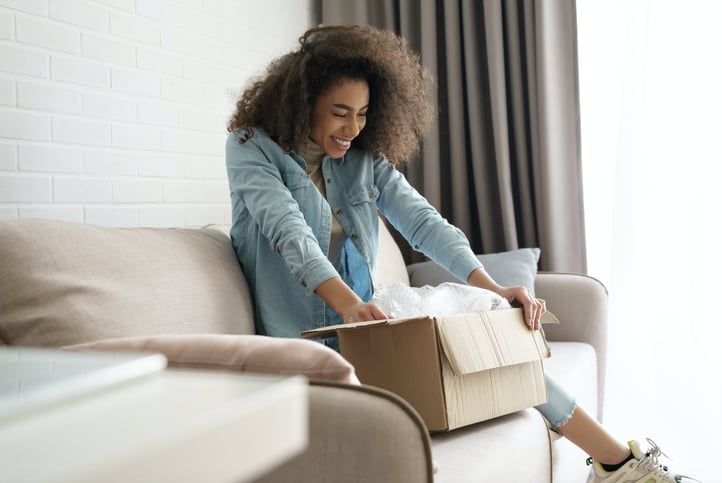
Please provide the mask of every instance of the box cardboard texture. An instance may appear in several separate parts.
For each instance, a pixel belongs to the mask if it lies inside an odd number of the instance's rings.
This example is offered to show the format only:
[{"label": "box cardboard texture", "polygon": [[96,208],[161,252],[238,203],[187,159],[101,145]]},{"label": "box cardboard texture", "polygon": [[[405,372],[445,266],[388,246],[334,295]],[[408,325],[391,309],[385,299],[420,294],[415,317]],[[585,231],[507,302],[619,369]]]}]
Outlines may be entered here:
[{"label": "box cardboard texture", "polygon": [[[362,383],[383,388],[400,395],[415,408],[432,432],[447,431],[547,402],[542,360],[551,354],[542,331],[530,331],[523,320],[522,309],[502,309],[485,312],[466,313],[440,317],[426,316],[336,325],[302,332],[302,336],[308,338],[338,336],[341,354],[353,365]],[[542,319],[542,323],[559,323],[548,311]]]}]

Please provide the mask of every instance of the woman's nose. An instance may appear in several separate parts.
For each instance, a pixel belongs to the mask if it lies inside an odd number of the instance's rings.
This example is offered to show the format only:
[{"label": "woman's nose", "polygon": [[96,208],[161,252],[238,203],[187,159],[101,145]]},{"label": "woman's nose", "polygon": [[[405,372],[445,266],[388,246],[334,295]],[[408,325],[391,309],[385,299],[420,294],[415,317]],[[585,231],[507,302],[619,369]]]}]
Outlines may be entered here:
[{"label": "woman's nose", "polygon": [[349,121],[346,125],[347,135],[352,138],[357,136],[360,132],[360,125],[356,116],[350,116]]}]

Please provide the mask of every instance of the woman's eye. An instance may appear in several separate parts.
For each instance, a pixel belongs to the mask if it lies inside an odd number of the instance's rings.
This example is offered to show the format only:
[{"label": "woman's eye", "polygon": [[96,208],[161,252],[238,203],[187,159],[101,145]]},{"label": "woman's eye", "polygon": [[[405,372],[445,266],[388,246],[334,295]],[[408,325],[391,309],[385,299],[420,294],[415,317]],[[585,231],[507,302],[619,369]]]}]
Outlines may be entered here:
[{"label": "woman's eye", "polygon": [[357,114],[362,117],[366,117],[367,116],[367,112],[365,112]]},{"label": "woman's eye", "polygon": [[344,118],[345,116],[345,114],[336,113],[332,113],[334,117]]}]

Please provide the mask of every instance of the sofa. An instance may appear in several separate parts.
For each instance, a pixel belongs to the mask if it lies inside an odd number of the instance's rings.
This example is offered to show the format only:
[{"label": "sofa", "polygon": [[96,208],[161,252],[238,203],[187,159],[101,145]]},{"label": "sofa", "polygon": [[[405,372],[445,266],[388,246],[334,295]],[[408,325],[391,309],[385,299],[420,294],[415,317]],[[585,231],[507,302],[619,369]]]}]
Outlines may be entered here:
[{"label": "sofa", "polygon": [[[359,383],[352,366],[337,353],[319,343],[301,339],[275,339],[254,334],[253,309],[245,281],[228,238],[227,227],[181,228],[110,228],[70,222],[39,219],[0,219],[0,345],[59,347],[69,350],[148,351],[166,354],[170,371],[177,368],[305,375],[309,382],[309,444],[304,452],[256,481],[263,482],[533,482],[577,483],[587,481],[585,454],[550,430],[536,410],[530,408],[448,432],[430,434],[416,411],[405,401],[391,392]],[[537,249],[526,249],[480,256],[488,271],[501,283],[528,284],[562,323],[545,327],[553,356],[545,361],[545,369],[576,395],[578,403],[601,420],[606,349],[606,290],[598,280],[579,274],[536,272]],[[405,266],[400,250],[383,222],[375,284],[408,283],[419,286],[447,280],[450,275],[431,261]]]}]

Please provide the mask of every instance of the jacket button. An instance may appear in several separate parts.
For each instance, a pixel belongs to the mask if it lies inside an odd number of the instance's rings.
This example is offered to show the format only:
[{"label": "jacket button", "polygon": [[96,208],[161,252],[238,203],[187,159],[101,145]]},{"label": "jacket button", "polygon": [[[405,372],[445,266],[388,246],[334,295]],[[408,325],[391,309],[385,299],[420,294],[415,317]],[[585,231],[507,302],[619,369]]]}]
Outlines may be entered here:
[{"label": "jacket button", "polygon": [[304,281],[302,281],[302,285],[305,289],[307,287],[307,283]]},{"label": "jacket button", "polygon": [[343,210],[342,209],[338,209],[336,212],[336,215],[340,215],[339,216],[343,214]]},{"label": "jacket button", "polygon": [[353,240],[356,240],[357,239],[357,235],[354,233],[355,234],[351,234],[350,238]]},{"label": "jacket button", "polygon": [[373,198],[373,194],[372,192],[368,192],[368,196],[370,200],[371,199]]}]

